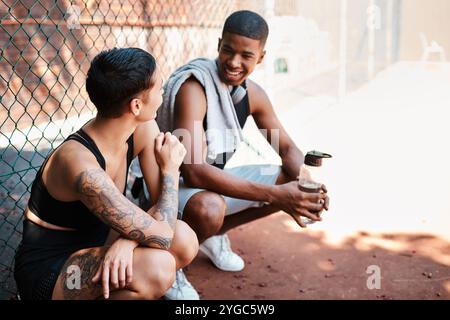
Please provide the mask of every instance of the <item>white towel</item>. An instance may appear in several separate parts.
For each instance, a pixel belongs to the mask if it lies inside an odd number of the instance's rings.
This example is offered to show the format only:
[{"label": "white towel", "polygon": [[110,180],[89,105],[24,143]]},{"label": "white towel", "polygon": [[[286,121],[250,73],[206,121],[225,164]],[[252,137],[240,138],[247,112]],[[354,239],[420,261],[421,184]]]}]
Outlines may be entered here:
[{"label": "white towel", "polygon": [[[176,95],[182,84],[193,75],[204,88],[206,94],[207,106],[206,119],[207,123],[206,134],[206,138],[208,149],[207,155],[209,159],[215,159],[218,154],[234,151],[243,139],[242,130],[239,123],[229,90],[227,85],[220,80],[217,67],[216,61],[204,58],[198,58],[177,69],[169,78],[164,87],[163,103],[158,111],[157,122],[161,131],[165,132],[174,130],[174,108]],[[201,143],[201,141],[196,141],[193,143]],[[195,138],[191,137],[191,142]],[[202,137],[195,137],[197,139]]]}]

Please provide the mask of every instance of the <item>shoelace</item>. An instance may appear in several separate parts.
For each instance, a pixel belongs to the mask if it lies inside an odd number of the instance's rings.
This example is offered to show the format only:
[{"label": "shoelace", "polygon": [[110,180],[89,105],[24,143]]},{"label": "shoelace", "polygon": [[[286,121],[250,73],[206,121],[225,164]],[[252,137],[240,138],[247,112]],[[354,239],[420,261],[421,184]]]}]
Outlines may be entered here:
[{"label": "shoelace", "polygon": [[223,258],[223,252],[224,254],[225,252],[228,256],[231,252],[230,241],[227,235],[225,235],[221,236],[220,244],[221,246],[221,250],[220,252],[222,253],[221,255]]}]

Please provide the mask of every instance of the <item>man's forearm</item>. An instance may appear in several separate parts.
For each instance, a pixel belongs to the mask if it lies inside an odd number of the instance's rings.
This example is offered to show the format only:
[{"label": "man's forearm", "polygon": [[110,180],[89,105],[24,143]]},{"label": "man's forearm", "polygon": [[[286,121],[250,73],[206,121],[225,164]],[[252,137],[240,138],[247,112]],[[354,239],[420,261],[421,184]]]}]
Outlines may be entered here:
[{"label": "man's forearm", "polygon": [[290,147],[285,153],[280,155],[282,160],[282,168],[283,172],[287,175],[293,180],[294,180],[298,177],[300,170],[300,169],[303,164],[304,160],[304,154],[296,147]]},{"label": "man's forearm", "polygon": [[[195,164],[188,168],[184,168],[185,176],[185,183],[187,182],[188,186],[212,191],[225,196],[253,201],[259,201],[271,203],[275,195],[274,196],[275,191],[274,186],[256,183],[230,174],[224,171],[207,164]],[[191,178],[186,179],[186,175]]]}]

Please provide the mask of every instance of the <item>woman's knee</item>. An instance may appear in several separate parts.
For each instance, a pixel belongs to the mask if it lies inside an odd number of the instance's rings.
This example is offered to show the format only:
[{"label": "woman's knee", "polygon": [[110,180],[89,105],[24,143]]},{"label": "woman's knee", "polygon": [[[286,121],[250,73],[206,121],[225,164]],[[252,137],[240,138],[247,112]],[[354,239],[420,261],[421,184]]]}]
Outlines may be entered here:
[{"label": "woman's knee", "polygon": [[140,268],[138,273],[141,275],[141,279],[136,279],[137,286],[137,290],[143,299],[157,299],[163,296],[172,285],[175,280],[175,272],[176,267],[175,260],[172,254],[165,250],[145,248],[140,247],[135,249],[135,251],[139,256],[136,260],[136,267]]},{"label": "woman's knee", "polygon": [[177,261],[178,267],[183,267],[187,265],[194,259],[198,252],[199,245],[196,233],[190,228],[188,224],[178,219],[176,226],[175,232],[175,236],[171,246],[170,250],[174,255]]}]

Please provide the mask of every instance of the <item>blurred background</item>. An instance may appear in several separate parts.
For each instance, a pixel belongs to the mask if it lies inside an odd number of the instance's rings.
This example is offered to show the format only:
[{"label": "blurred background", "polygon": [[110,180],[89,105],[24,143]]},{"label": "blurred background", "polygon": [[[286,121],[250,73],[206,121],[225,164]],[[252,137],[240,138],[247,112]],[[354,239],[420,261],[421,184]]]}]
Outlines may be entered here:
[{"label": "blurred background", "polygon": [[[450,298],[450,177],[449,124],[450,116],[450,0],[256,0],[230,1],[223,0],[73,1],[28,0],[0,2],[0,299],[9,299],[16,291],[12,275],[14,254],[21,237],[22,212],[26,206],[32,181],[45,156],[66,137],[96,114],[83,85],[91,59],[103,49],[133,46],[147,50],[155,56],[166,78],[177,68],[191,59],[202,56],[214,58],[224,20],[233,11],[243,9],[256,11],[266,18],[270,29],[265,58],[251,77],[265,89],[285,127],[303,151],[316,149],[333,154],[333,158],[325,161],[321,173],[331,196],[331,208],[322,222],[303,231],[282,213],[269,218],[269,223],[259,222],[233,230],[231,238],[247,240],[243,235],[260,230],[300,234],[299,243],[313,239],[323,247],[345,251],[351,246],[351,256],[362,261],[377,248],[390,257],[393,253],[413,255],[421,253],[421,261],[380,260],[378,264],[396,265],[385,278],[392,283],[401,278],[403,286],[390,286],[391,298]],[[365,265],[349,267],[343,262],[347,286],[351,277],[356,283],[345,292],[341,282],[336,282],[334,291],[317,291],[299,297],[298,290],[281,298],[378,298],[389,294],[372,294],[365,286]],[[256,129],[253,121],[247,121],[245,142],[231,160],[231,165],[267,162],[279,163],[279,159]],[[205,290],[204,298],[241,298],[258,299],[279,297],[280,288],[308,280],[298,280],[294,269],[283,271],[294,276],[278,283],[272,295],[235,295],[237,284],[228,291]],[[200,261],[193,265],[190,275],[198,286],[207,286],[197,269],[209,268]],[[322,263],[323,256],[314,256],[314,252],[303,252],[309,255],[320,273],[334,271]],[[440,272],[440,277],[422,279],[432,268]],[[272,222],[280,223],[284,228],[272,230]],[[399,271],[418,271],[401,277]],[[411,282],[418,289],[411,294]]]}]

